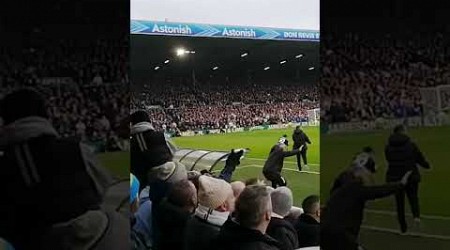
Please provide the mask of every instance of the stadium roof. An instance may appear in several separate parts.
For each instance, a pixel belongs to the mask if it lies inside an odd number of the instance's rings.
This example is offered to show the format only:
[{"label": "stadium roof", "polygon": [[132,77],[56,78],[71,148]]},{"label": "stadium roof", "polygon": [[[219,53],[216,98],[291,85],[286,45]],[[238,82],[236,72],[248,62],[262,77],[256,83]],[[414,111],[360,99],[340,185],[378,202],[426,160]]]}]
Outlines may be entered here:
[{"label": "stadium roof", "polygon": [[[132,76],[134,79],[151,78],[155,76],[189,76],[194,68],[196,76],[204,76],[212,74],[231,76],[245,76],[246,72],[252,72],[256,74],[262,73],[266,75],[280,74],[288,76],[300,75],[305,76],[318,75],[319,63],[319,43],[315,42],[281,41],[257,40],[231,39],[207,38],[183,37],[139,35],[132,35],[130,40],[131,52],[130,56]],[[195,51],[195,54],[187,54],[182,57],[178,57],[176,52],[180,47],[188,51]]]}]

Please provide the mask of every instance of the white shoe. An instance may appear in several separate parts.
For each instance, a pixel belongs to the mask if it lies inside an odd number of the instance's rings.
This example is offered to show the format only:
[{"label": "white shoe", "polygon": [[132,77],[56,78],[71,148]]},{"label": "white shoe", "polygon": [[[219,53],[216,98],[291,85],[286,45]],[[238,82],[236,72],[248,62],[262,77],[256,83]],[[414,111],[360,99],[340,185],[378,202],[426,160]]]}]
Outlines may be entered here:
[{"label": "white shoe", "polygon": [[415,217],[417,218],[414,218],[414,222],[417,224],[418,224],[422,221],[421,220],[419,217]]},{"label": "white shoe", "polygon": [[303,168],[303,170],[309,170],[309,166],[308,165],[304,165]]}]

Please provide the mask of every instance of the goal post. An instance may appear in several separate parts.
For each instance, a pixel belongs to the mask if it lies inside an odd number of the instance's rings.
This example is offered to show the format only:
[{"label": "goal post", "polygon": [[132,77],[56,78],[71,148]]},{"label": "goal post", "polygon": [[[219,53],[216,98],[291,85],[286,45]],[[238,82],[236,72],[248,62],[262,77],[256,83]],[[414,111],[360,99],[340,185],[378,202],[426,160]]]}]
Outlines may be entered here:
[{"label": "goal post", "polygon": [[320,122],[320,108],[315,108],[317,109],[313,109],[307,110],[308,124],[310,126],[318,126]]},{"label": "goal post", "polygon": [[445,125],[449,124],[450,120],[450,85],[442,85],[437,87],[425,88],[420,88],[421,101],[423,110],[423,121],[424,125],[428,126]]}]

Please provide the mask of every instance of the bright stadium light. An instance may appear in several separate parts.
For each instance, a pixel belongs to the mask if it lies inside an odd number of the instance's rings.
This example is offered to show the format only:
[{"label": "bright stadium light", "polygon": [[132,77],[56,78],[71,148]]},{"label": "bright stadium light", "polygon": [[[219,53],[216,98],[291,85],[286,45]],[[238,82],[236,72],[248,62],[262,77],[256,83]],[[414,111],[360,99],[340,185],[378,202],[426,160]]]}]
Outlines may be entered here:
[{"label": "bright stadium light", "polygon": [[285,64],[287,61],[288,60],[284,60],[280,62],[281,65]]},{"label": "bright stadium light", "polygon": [[309,67],[308,70],[311,71],[315,69],[314,67]]},{"label": "bright stadium light", "polygon": [[266,71],[270,69],[271,68],[268,66],[263,69]]},{"label": "bright stadium light", "polygon": [[167,64],[171,61],[169,60],[168,59],[163,62],[166,64]]},{"label": "bright stadium light", "polygon": [[298,59],[303,57],[303,54],[300,54],[295,57],[296,58]]},{"label": "bright stadium light", "polygon": [[195,54],[197,52],[193,51],[190,51],[191,54]]},{"label": "bright stadium light", "polygon": [[160,68],[161,67],[157,66],[153,69],[156,71],[160,69]]},{"label": "bright stadium light", "polygon": [[220,69],[218,68],[220,67],[216,66],[211,69],[214,71]]},{"label": "bright stadium light", "polygon": [[242,54],[241,55],[242,59],[243,58],[249,55],[247,54],[249,53],[244,53]]},{"label": "bright stadium light", "polygon": [[186,52],[187,51],[183,48],[178,48],[176,51],[176,55],[180,57],[184,55]]}]

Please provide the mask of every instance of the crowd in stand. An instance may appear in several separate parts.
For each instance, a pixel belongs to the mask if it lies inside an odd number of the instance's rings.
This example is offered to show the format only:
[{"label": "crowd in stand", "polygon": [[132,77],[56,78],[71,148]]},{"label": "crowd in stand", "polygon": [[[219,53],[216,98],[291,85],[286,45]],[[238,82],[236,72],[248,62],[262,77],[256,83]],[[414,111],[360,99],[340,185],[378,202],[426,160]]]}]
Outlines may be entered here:
[{"label": "crowd in stand", "polygon": [[229,127],[247,127],[270,124],[305,121],[308,117],[307,110],[318,108],[318,88],[313,85],[302,85],[298,83],[260,82],[256,84],[242,83],[204,83],[198,82],[194,85],[181,81],[167,82],[163,84],[150,84],[140,93],[135,95],[132,102],[132,108],[139,108],[153,106],[149,111],[157,128],[167,128],[175,124],[181,131],[209,129],[223,129]]},{"label": "crowd in stand", "polygon": [[341,38],[335,37],[325,38],[322,50],[321,104],[323,108],[323,119],[331,123],[367,120],[373,120],[378,117],[389,118],[396,118],[422,115],[422,103],[419,88],[450,84],[450,71],[448,42],[442,35],[432,36],[415,36],[415,40],[407,37],[400,38],[388,35],[382,39],[354,35],[350,33]]},{"label": "crowd in stand", "polygon": [[[99,150],[118,150],[122,147],[119,138],[127,138],[128,125],[124,121],[129,117],[129,96],[127,74],[125,65],[126,59],[126,47],[124,41],[98,40],[93,44],[77,40],[63,39],[57,43],[45,46],[45,41],[34,41],[35,46],[17,51],[10,49],[0,51],[0,97],[18,88],[29,87],[36,89],[46,97],[49,117],[59,134],[64,137],[74,137],[101,145]],[[19,56],[23,59],[19,61],[14,59]]]}]

